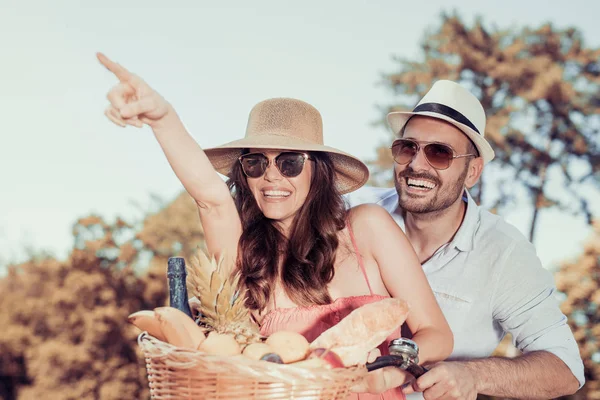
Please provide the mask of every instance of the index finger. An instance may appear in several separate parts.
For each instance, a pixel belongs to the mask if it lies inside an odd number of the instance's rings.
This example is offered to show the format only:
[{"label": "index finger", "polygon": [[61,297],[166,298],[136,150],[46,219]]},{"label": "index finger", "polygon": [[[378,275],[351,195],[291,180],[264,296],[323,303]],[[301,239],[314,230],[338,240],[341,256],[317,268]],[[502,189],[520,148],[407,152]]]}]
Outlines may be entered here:
[{"label": "index finger", "polygon": [[431,369],[417,379],[412,382],[412,389],[415,391],[422,392],[430,388],[434,385],[441,382],[441,378],[435,369]]},{"label": "index finger", "polygon": [[114,62],[102,53],[98,52],[96,55],[101,64],[103,65],[110,71],[122,82],[126,82],[131,79],[132,75],[128,70],[119,64]]}]

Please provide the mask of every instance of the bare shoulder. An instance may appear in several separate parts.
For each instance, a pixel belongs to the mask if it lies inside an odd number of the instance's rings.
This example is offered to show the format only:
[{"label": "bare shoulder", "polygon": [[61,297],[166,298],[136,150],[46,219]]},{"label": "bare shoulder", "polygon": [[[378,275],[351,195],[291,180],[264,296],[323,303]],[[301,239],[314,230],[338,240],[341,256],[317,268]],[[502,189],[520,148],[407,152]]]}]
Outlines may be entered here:
[{"label": "bare shoulder", "polygon": [[[358,244],[365,254],[370,254],[376,261],[383,280],[386,281],[386,276],[390,276],[396,274],[398,269],[397,260],[401,259],[404,260],[403,267],[413,265],[420,267],[419,263],[413,248],[404,232],[385,208],[375,204],[364,204],[351,209],[349,215],[349,219]],[[409,258],[413,260],[410,262]]]},{"label": "bare shoulder", "polygon": [[354,230],[372,233],[372,232],[387,233],[390,231],[399,231],[399,234],[403,235],[403,233],[387,210],[381,206],[376,204],[362,204],[349,209],[349,219]]}]

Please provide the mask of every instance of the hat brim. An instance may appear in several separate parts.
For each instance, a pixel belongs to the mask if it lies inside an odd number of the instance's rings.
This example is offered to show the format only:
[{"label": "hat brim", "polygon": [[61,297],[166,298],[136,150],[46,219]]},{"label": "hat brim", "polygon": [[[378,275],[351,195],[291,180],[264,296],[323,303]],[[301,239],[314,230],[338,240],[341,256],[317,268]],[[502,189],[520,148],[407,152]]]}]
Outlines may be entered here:
[{"label": "hat brim", "polygon": [[387,119],[391,129],[397,136],[412,116],[425,116],[438,119],[443,120],[453,125],[459,129],[473,142],[484,162],[487,163],[495,157],[494,151],[488,142],[477,132],[468,126],[459,122],[449,117],[439,113],[422,111],[424,112],[392,112],[388,114]]},{"label": "hat brim", "polygon": [[228,175],[244,149],[276,149],[328,153],[333,162],[336,175],[336,187],[341,194],[349,193],[363,186],[369,180],[369,171],[367,166],[357,158],[335,148],[277,134],[266,134],[238,140],[212,148],[203,149],[216,171],[224,175]]}]

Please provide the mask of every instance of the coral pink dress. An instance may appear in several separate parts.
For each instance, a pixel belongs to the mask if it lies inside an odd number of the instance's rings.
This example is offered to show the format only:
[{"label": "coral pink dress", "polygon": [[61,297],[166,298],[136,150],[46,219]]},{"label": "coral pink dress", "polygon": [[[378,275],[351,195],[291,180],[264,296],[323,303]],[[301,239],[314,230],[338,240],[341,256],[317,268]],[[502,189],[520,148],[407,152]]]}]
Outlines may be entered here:
[{"label": "coral pink dress", "polygon": [[[261,334],[267,336],[277,331],[284,330],[299,332],[310,342],[317,338],[324,331],[335,325],[352,311],[366,304],[386,298],[386,296],[373,294],[365,269],[362,258],[359,253],[352,231],[348,224],[351,239],[362,272],[370,291],[370,295],[355,296],[339,298],[330,304],[324,305],[315,305],[306,307],[284,308],[275,308],[266,314],[261,323]],[[395,388],[380,394],[354,393],[349,396],[347,400],[393,400],[406,399],[400,388]],[[388,340],[378,347],[383,355],[389,354],[388,347]],[[391,336],[400,338],[400,328]]]}]

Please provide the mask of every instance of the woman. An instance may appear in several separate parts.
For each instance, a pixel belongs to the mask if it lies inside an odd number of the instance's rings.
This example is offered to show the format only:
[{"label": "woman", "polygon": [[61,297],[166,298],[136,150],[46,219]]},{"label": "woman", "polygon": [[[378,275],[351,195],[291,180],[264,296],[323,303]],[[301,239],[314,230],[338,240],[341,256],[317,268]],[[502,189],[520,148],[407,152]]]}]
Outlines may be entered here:
[{"label": "woman", "polygon": [[[258,104],[251,110],[245,138],[211,149],[203,151],[188,133],[172,107],[143,81],[100,53],[97,58],[121,81],[107,94],[111,104],[106,111],[107,117],[120,126],[149,124],[175,173],[197,203],[208,251],[216,256],[225,254],[235,258],[247,291],[247,303],[265,336],[282,329],[299,331],[310,341],[358,306],[390,296],[407,299],[412,307],[406,322],[419,346],[421,363],[428,363],[441,360],[450,354],[453,344],[452,335],[422,271],[414,251],[404,234],[384,209],[374,205],[364,205],[346,211],[341,195],[361,187],[369,177],[367,167],[359,160],[336,149],[323,145],[321,116],[314,107],[295,99],[269,99]],[[404,398],[399,387],[407,377],[399,369],[389,368],[371,373],[360,391],[379,392],[393,387],[382,395],[356,394],[354,398]],[[228,186],[216,172],[229,175]]]}]

